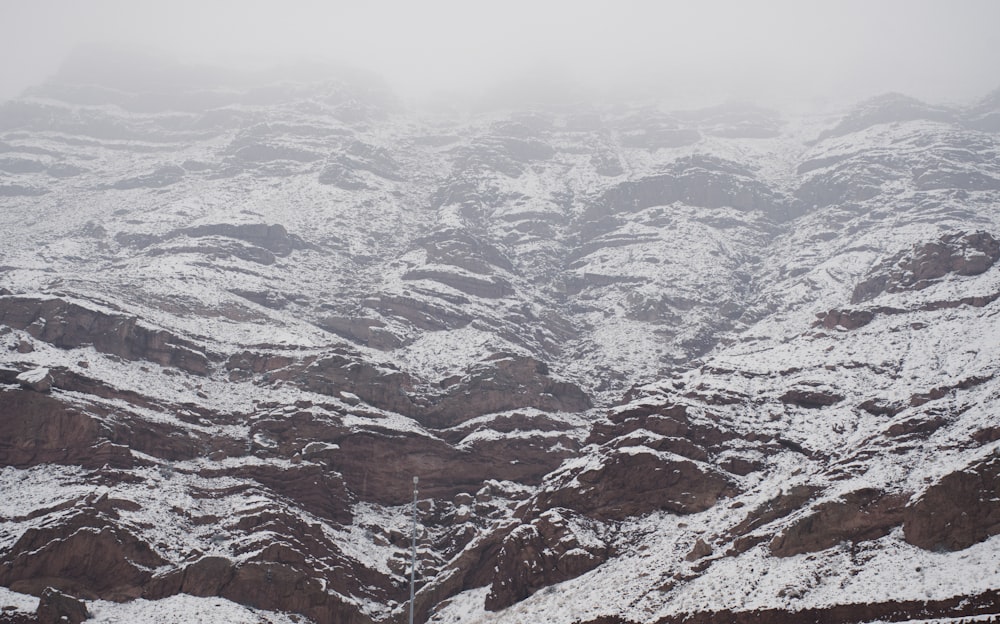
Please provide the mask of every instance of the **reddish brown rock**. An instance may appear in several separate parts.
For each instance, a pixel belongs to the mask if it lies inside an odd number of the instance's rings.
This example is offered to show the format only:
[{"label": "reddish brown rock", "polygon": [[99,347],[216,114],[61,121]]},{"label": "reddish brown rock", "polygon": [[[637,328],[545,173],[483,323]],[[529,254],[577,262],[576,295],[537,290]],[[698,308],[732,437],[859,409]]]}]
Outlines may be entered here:
[{"label": "reddish brown rock", "polygon": [[691,551],[686,555],[685,560],[689,562],[693,562],[713,554],[713,550],[711,546],[700,537],[693,546]]},{"label": "reddish brown rock", "polygon": [[116,525],[113,519],[103,514],[91,510],[61,517],[42,528],[29,528],[0,560],[0,584],[16,591],[38,595],[49,586],[89,599],[127,600],[138,597],[151,576],[150,570],[166,563],[143,541],[124,528]]},{"label": "reddish brown rock", "polygon": [[307,248],[308,244],[304,242],[302,238],[294,234],[289,234],[283,225],[258,223],[246,224],[238,224],[221,223],[203,225],[175,230],[167,234],[162,238],[167,239],[179,236],[187,236],[192,238],[213,237],[229,238],[244,241],[256,246],[270,251],[279,256],[288,256],[293,250]]},{"label": "reddish brown rock", "polygon": [[607,548],[603,542],[591,536],[582,539],[575,531],[574,523],[557,510],[550,510],[531,521],[517,526],[505,538],[498,554],[494,576],[485,604],[486,609],[494,611],[505,608],[529,596],[541,588],[574,578],[598,566],[607,559]]},{"label": "reddish brown rock", "polygon": [[418,298],[400,295],[381,294],[381,295],[363,300],[362,305],[377,311],[383,315],[402,319],[419,328],[432,331],[461,328],[469,324],[472,318],[462,311],[459,306],[469,301],[454,301],[455,305],[449,305],[440,302],[436,303]]},{"label": "reddish brown rock", "polygon": [[353,498],[339,474],[325,471],[318,464],[310,463],[294,464],[286,468],[280,465],[249,463],[235,468],[202,470],[200,474],[205,477],[213,477],[224,476],[255,481],[276,494],[287,499],[303,509],[320,517],[338,523],[349,524],[353,518],[350,509]]},{"label": "reddish brown rock", "polygon": [[713,506],[721,497],[732,495],[735,491],[729,478],[723,473],[704,463],[698,463],[673,454],[657,452],[647,447],[630,447],[623,449],[603,450],[597,460],[562,474],[539,494],[536,504],[541,509],[565,507],[597,519],[616,520],[661,510],[682,514],[701,512]]},{"label": "reddish brown rock", "polygon": [[798,485],[790,488],[787,492],[783,491],[759,506],[750,510],[744,519],[727,532],[727,538],[733,540],[733,545],[727,554],[736,554],[744,552],[756,545],[768,540],[771,536],[756,531],[772,522],[787,516],[807,503],[817,492],[818,488],[811,486]]},{"label": "reddish brown rock", "polygon": [[[722,450],[727,442],[737,437],[732,433],[724,431],[707,421],[694,422],[689,418],[686,405],[670,403],[661,404],[646,404],[638,403],[611,411],[605,421],[596,421],[591,428],[591,432],[586,441],[587,444],[603,444],[617,437],[622,437],[639,430],[644,430],[666,438],[686,440],[700,449],[695,451],[696,455],[690,458],[700,459],[705,451],[714,452]],[[668,449],[676,453],[683,449],[680,445],[676,449]]]},{"label": "reddish brown rock", "polygon": [[[420,387],[415,379],[389,363],[373,363],[348,350],[341,349],[330,352],[319,358],[308,358],[292,365],[273,370],[267,374],[269,379],[287,381],[314,392],[334,397],[343,397],[345,392],[355,395],[370,405],[408,416],[431,428],[449,428],[482,415],[528,408],[552,412],[581,412],[592,406],[589,397],[576,385],[550,378],[548,367],[540,361],[527,357],[498,354],[474,365],[461,376],[457,376],[436,388]],[[248,362],[233,364],[243,370],[253,370],[253,365]]]},{"label": "reddish brown rock", "polygon": [[148,360],[166,367],[173,367],[198,375],[207,375],[210,368],[208,355],[195,345],[164,330],[153,329],[140,324],[136,317],[98,311],[61,299],[39,299],[28,297],[6,296],[0,298],[0,324],[27,331],[35,338],[62,348],[74,348],[91,345],[98,351],[133,360]]},{"label": "reddish brown rock", "polygon": [[527,432],[531,431],[546,432],[568,432],[576,427],[557,415],[538,413],[511,412],[498,414],[486,421],[478,418],[475,423],[466,423],[438,432],[441,438],[453,444],[457,444],[471,434],[481,431],[491,431],[499,433]]},{"label": "reddish brown rock", "polygon": [[288,356],[244,350],[229,357],[225,364],[225,368],[236,373],[244,373],[239,377],[248,379],[254,374],[258,375],[271,372],[291,365],[296,361]]},{"label": "reddish brown rock", "polygon": [[42,591],[36,615],[40,624],[79,624],[88,619],[90,615],[84,602],[50,587]]},{"label": "reddish brown rock", "polygon": [[452,559],[433,582],[420,588],[416,596],[416,614],[420,621],[427,621],[427,616],[431,610],[448,598],[466,590],[490,585],[493,581],[500,549],[504,540],[513,526],[519,526],[518,522],[508,523],[497,526],[495,530],[487,533],[478,538],[461,551],[459,555]]},{"label": "reddish brown rock", "polygon": [[23,388],[37,392],[46,393],[52,390],[53,380],[48,368],[38,368],[23,372],[16,377],[16,380]]},{"label": "reddish brown rock", "polygon": [[844,397],[829,389],[819,387],[802,385],[802,386],[790,388],[778,398],[781,402],[809,409],[816,409],[836,404],[843,400]]},{"label": "reddish brown rock", "polygon": [[[758,609],[739,611],[726,610],[689,612],[661,617],[655,624],[865,624],[877,621],[885,622],[906,621],[955,621],[982,622],[997,624],[996,614],[1000,609],[1000,591],[989,590],[980,594],[955,596],[939,600],[915,600],[860,603],[854,602],[796,610],[783,608]],[[601,616],[581,622],[578,624],[637,624],[633,621],[617,616]]]},{"label": "reddish brown rock", "polygon": [[372,620],[359,612],[356,606],[345,604],[325,590],[320,580],[291,565],[276,563],[246,563],[235,568],[232,579],[221,591],[220,596],[238,603],[252,605],[261,609],[300,613],[320,624],[371,624]]},{"label": "reddish brown rock", "polygon": [[770,550],[775,556],[784,557],[827,549],[843,542],[855,542],[871,540],[884,536],[901,523],[903,516],[903,508],[908,498],[907,494],[890,494],[874,489],[862,489],[843,495],[840,499],[820,504],[812,509],[811,513],[797,520],[770,541]]},{"label": "reddish brown rock", "polygon": [[412,416],[417,409],[409,393],[413,391],[415,383],[410,376],[387,363],[381,365],[366,361],[350,351],[336,350],[317,359],[304,361],[296,365],[269,373],[271,379],[287,380],[313,392],[337,398],[345,391],[353,393],[369,404],[384,409]]},{"label": "reddish brown rock", "polygon": [[[234,574],[235,563],[225,557],[209,556],[201,559],[183,569],[173,591],[163,592],[155,598],[165,597],[177,593],[184,593],[195,596],[217,596],[225,586],[231,582]],[[147,596],[154,599],[150,594],[150,588],[147,588]]]},{"label": "reddish brown rock", "polygon": [[391,350],[403,346],[403,341],[389,330],[384,322],[377,319],[350,317],[329,316],[318,321],[317,325],[323,329],[355,343],[383,350]]},{"label": "reddish brown rock", "polygon": [[875,312],[868,310],[857,310],[833,309],[829,311],[821,313],[817,315],[818,320],[814,323],[814,327],[819,326],[829,329],[834,329],[838,327],[848,330],[858,329],[870,323],[875,318]]},{"label": "reddish brown rock", "polygon": [[868,278],[857,285],[852,296],[852,303],[867,301],[884,292],[893,293],[911,290],[920,290],[951,273],[963,276],[971,276],[986,272],[1000,257],[1000,243],[990,233],[979,231],[968,233],[959,232],[946,235],[935,241],[916,246],[886,260],[873,269]]},{"label": "reddish brown rock", "polygon": [[357,430],[335,439],[340,449],[324,455],[321,460],[326,466],[342,474],[348,487],[359,499],[393,505],[405,504],[412,496],[412,475],[419,475],[421,495],[449,500],[461,492],[477,491],[487,479],[514,480],[528,484],[536,484],[577,447],[573,438],[553,438],[544,435],[511,437],[487,436],[457,448],[435,437],[374,430]]},{"label": "reddish brown rock", "polygon": [[526,408],[530,407],[549,412],[579,412],[591,408],[591,402],[588,396],[576,385],[550,378],[547,365],[533,358],[504,354],[498,354],[477,364],[462,377],[447,386],[443,394],[430,399],[431,404],[415,416],[423,423],[430,427],[441,428],[451,427],[480,415]]},{"label": "reddish brown rock", "polygon": [[904,535],[907,542],[928,550],[961,550],[1000,533],[1000,456],[995,453],[985,459],[975,462],[964,469],[950,473],[931,486],[907,506],[903,514]]},{"label": "reddish brown rock", "polygon": [[510,283],[503,279],[495,276],[480,276],[467,273],[433,269],[422,268],[408,271],[403,276],[403,280],[430,280],[435,281],[470,295],[484,298],[497,299],[513,295],[515,291]]},{"label": "reddish brown rock", "polygon": [[98,468],[105,465],[122,468],[131,467],[134,463],[130,450],[126,447],[113,444],[107,437],[108,432],[93,417],[65,404],[49,395],[21,390],[0,390],[0,464],[21,467],[50,463],[77,465],[89,468]]}]

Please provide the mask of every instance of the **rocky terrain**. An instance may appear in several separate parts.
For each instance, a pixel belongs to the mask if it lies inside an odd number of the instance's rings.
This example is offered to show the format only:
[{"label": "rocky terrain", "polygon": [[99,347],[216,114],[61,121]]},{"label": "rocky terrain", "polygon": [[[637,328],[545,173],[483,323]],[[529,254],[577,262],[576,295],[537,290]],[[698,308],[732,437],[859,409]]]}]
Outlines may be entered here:
[{"label": "rocky terrain", "polygon": [[1000,91],[966,107],[940,107],[890,93],[839,112],[790,116],[744,104],[673,112],[654,105],[577,106],[475,113],[409,108],[367,75],[313,68],[249,74],[80,57],[47,82],[0,106],[0,477],[6,501],[0,512],[0,622],[69,621],[401,622],[407,619],[412,476],[419,476],[417,622],[862,622],[974,618],[1000,613],[1000,422],[994,414],[1000,362]]}]

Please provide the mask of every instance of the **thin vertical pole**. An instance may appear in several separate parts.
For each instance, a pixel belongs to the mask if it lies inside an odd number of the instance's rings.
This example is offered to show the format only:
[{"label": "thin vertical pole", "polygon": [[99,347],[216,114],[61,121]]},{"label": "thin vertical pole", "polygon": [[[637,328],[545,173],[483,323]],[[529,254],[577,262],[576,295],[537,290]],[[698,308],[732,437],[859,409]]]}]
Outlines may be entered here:
[{"label": "thin vertical pole", "polygon": [[414,597],[415,581],[417,533],[417,494],[418,476],[413,476],[413,485],[412,524],[412,544],[411,563],[410,586],[410,595],[409,624],[414,624]]}]

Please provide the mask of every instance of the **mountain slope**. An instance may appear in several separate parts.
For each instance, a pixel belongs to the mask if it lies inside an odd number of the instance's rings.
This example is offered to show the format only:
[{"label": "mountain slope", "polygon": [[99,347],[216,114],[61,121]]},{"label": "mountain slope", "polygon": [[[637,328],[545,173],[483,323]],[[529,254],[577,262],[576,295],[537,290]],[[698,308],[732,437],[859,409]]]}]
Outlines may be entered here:
[{"label": "mountain slope", "polygon": [[845,622],[996,613],[998,428],[990,406],[996,394],[1000,165],[990,97],[969,109],[940,109],[897,95],[876,98],[841,116],[791,118],[745,105],[675,112],[643,107],[572,108],[465,115],[407,110],[363,76],[193,74],[172,67],[169,90],[141,79],[135,68],[96,73],[79,64],[0,110],[0,225],[1,463],[9,504],[0,521],[0,582],[20,606],[49,586],[89,601],[98,619],[210,595],[267,612],[293,612],[317,622],[391,622],[406,615],[411,477],[420,476],[419,615],[434,621],[660,621],[811,617]]}]

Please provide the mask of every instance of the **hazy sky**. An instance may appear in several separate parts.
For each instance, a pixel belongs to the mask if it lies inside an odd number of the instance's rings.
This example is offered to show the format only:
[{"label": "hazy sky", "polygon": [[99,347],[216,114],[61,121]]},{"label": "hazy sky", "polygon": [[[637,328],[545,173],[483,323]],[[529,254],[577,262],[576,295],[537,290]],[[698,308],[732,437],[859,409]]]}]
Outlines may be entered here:
[{"label": "hazy sky", "polygon": [[574,0],[421,0],[399,1],[355,0],[0,0],[0,99],[8,99],[49,76],[79,43],[103,42],[150,46],[185,61],[257,66],[290,59],[332,60],[377,71],[403,96],[425,96],[440,91],[475,93],[525,74],[544,86],[574,81],[604,92],[652,93],[770,101],[783,96],[815,100],[850,99],[896,90],[935,102],[969,102],[1000,86],[1000,0],[748,0],[632,1]]}]

